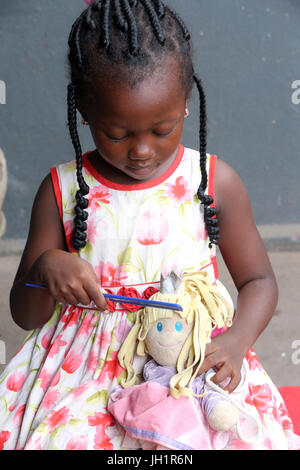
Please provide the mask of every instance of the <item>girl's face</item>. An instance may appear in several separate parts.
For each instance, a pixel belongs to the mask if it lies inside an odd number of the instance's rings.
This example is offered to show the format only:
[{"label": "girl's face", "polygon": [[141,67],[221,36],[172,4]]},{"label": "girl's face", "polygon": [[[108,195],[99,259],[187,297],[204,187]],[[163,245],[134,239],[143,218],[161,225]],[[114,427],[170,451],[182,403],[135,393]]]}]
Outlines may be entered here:
[{"label": "girl's face", "polygon": [[175,159],[182,135],[186,102],[186,93],[182,87],[177,67],[171,59],[167,65],[154,70],[151,75],[132,89],[128,84],[113,80],[106,80],[102,76],[95,84],[95,92],[93,99],[89,98],[84,107],[79,109],[84,117],[88,122],[96,147],[92,162],[103,175],[109,178],[113,178],[115,182],[125,183],[146,182],[158,177],[166,171]]}]

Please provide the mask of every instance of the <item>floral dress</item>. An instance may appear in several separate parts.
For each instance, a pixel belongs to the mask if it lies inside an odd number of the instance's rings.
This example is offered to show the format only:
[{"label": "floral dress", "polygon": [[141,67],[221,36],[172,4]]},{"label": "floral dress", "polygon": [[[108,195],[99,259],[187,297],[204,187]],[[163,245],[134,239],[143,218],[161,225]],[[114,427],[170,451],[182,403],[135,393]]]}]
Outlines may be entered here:
[{"label": "floral dress", "polygon": [[[117,357],[121,345],[133,324],[138,306],[109,302],[110,314],[104,314],[94,309],[57,303],[50,319],[44,326],[31,332],[20,349],[12,359],[0,377],[0,449],[82,449],[109,450],[141,447],[138,440],[127,442],[125,435],[107,409],[108,400],[114,389],[119,386],[125,372],[120,366]],[[202,208],[196,195],[201,177],[198,151],[180,146],[177,156],[170,168],[161,176],[150,182],[127,185],[113,183],[97,173],[88,160],[89,151],[83,155],[83,176],[90,187],[88,213],[87,244],[80,252],[79,256],[91,263],[103,288],[109,293],[128,296],[148,298],[159,289],[160,275],[173,269],[206,270],[214,283],[218,281],[215,247],[209,248],[203,218]],[[259,420],[261,428],[261,439],[255,445],[245,444],[234,435],[225,448],[289,449],[294,436],[292,424],[280,394],[264,371],[253,350],[249,350],[246,359],[248,366],[247,389],[244,406],[251,410]],[[77,257],[71,245],[75,202],[77,188],[75,160],[51,168],[52,182],[69,249]],[[214,195],[214,171],[217,156],[207,155],[208,193]],[[136,358],[133,366],[141,373],[147,358]]]}]

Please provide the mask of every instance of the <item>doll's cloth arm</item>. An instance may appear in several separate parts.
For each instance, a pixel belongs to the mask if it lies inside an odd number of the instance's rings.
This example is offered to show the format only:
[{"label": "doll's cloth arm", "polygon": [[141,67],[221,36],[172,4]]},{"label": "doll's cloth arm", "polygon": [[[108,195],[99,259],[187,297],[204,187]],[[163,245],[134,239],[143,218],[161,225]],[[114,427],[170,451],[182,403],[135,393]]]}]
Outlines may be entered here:
[{"label": "doll's cloth arm", "polygon": [[170,380],[176,373],[176,369],[172,367],[165,366],[161,366],[153,360],[149,360],[145,365],[143,371],[143,376],[145,381],[153,381],[158,382],[161,386],[169,387]]}]

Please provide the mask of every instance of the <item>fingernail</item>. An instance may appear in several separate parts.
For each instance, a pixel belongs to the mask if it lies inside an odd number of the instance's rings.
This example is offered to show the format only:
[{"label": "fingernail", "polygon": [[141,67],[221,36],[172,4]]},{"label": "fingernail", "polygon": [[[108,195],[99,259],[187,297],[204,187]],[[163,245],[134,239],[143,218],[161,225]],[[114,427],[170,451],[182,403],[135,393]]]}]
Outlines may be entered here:
[{"label": "fingernail", "polygon": [[105,314],[109,314],[111,312],[108,310],[104,310],[103,313]]}]

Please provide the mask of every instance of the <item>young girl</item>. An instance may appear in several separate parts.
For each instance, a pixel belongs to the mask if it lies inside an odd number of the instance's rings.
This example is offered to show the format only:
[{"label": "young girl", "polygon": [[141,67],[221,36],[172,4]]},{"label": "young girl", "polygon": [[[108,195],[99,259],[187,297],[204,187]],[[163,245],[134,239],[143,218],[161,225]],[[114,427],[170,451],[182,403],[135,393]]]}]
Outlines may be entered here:
[{"label": "young girl", "polygon": [[[241,364],[246,356],[251,374],[247,402],[257,409],[264,427],[264,438],[256,447],[264,449],[285,449],[292,448],[293,428],[280,395],[263,370],[251,347],[270,320],[277,302],[277,286],[271,266],[255,225],[247,193],[238,175],[229,165],[206,152],[206,120],[205,97],[200,79],[195,74],[192,61],[190,35],[179,16],[159,0],[104,0],[93,2],[74,23],[69,39],[70,82],[68,86],[68,122],[76,159],[52,168],[40,186],[34,202],[28,239],[11,292],[11,312],[16,323],[26,330],[33,330],[0,378],[0,449],[126,449],[125,437],[106,408],[110,394],[120,383],[125,374],[117,359],[118,352],[134,322],[136,306],[106,302],[103,291],[130,296],[148,298],[159,288],[160,273],[177,269],[206,270],[212,282],[217,281],[216,250],[217,243],[239,292],[233,326],[216,336],[207,347],[200,374],[213,367],[216,372],[213,379],[216,385],[229,378],[226,389],[231,393],[240,381]],[[180,144],[187,107],[193,84],[197,87],[200,99],[200,152],[185,148]],[[90,129],[96,148],[83,154],[77,131],[77,108]],[[28,288],[27,283],[43,284],[47,289]],[[231,448],[241,449],[242,443],[238,439]],[[78,307],[92,302],[97,305],[89,308]],[[142,372],[144,361],[134,367]]]}]

